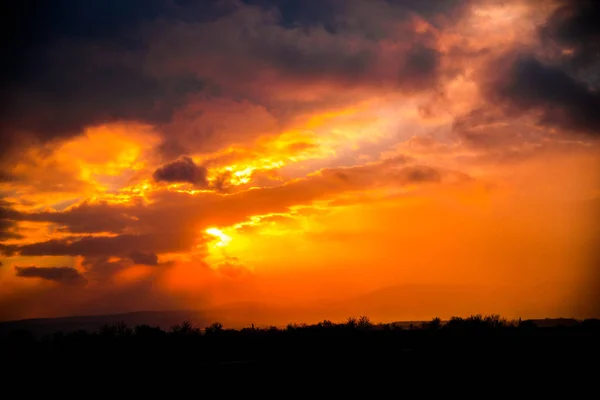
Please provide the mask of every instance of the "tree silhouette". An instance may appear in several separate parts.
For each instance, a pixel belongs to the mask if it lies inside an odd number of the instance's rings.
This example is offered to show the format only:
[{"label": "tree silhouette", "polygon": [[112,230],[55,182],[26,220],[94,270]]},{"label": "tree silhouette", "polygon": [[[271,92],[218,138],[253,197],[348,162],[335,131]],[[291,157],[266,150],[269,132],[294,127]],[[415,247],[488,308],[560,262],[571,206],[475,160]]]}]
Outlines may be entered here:
[{"label": "tree silhouette", "polygon": [[440,330],[442,326],[442,322],[440,318],[439,317],[435,317],[429,322],[423,324],[423,326],[424,328],[429,330],[434,331]]},{"label": "tree silhouette", "polygon": [[358,324],[358,322],[356,318],[354,317],[349,317],[346,322],[346,326],[349,328],[356,328]]},{"label": "tree silhouette", "polygon": [[205,334],[210,335],[214,335],[219,334],[223,332],[223,326],[221,323],[217,322],[216,322],[205,328]]},{"label": "tree silhouette", "polygon": [[171,329],[171,334],[177,336],[190,336],[197,335],[201,334],[199,329],[194,327],[190,321],[185,321],[180,325],[174,325]]},{"label": "tree silhouette", "polygon": [[253,367],[278,366],[313,368],[323,365],[332,370],[364,368],[387,364],[391,359],[409,369],[421,362],[421,368],[432,368],[439,365],[440,370],[451,370],[456,359],[466,360],[484,370],[486,365],[493,367],[503,363],[513,363],[529,365],[536,360],[566,358],[572,366],[575,355],[591,354],[600,348],[600,320],[593,319],[562,326],[538,326],[535,321],[508,322],[498,315],[475,315],[464,318],[454,317],[445,323],[438,317],[419,326],[413,323],[411,329],[405,330],[397,323],[383,323],[374,325],[367,316],[353,317],[338,323],[328,320],[313,324],[289,324],[283,329],[272,326],[264,328],[225,329],[221,323],[215,322],[202,331],[186,320],[166,331],[145,324],[130,328],[122,322],[101,327],[97,332],[78,331],[58,333],[37,337],[27,330],[0,332],[0,353],[9,365],[22,365],[24,369],[32,365],[54,366],[57,362],[77,366],[83,370],[91,364],[100,365],[110,363],[111,369],[125,375],[132,370],[150,371],[154,368],[174,369],[189,365],[191,359],[208,376],[206,371],[219,371],[230,363],[241,363]]},{"label": "tree silhouette", "polygon": [[368,316],[362,315],[364,316],[360,316],[356,322],[356,326],[359,328],[364,329],[371,328],[373,325],[370,320]]}]

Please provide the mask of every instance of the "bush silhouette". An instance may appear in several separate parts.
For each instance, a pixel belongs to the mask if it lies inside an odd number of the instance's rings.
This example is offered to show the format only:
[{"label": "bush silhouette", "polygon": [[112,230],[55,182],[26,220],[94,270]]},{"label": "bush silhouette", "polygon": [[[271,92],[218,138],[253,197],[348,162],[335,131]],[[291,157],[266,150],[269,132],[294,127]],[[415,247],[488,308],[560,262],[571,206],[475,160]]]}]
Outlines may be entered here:
[{"label": "bush silhouette", "polygon": [[214,335],[219,334],[223,332],[223,326],[221,323],[217,322],[214,323],[208,327],[205,328],[205,334],[210,335]]},{"label": "bush silhouette", "polygon": [[17,365],[45,365],[58,362],[84,369],[89,363],[110,364],[114,368],[149,370],[164,368],[178,369],[193,363],[194,367],[219,370],[223,366],[244,364],[269,366],[298,364],[310,369],[319,366],[335,366],[339,368],[368,368],[392,361],[407,368],[422,362],[429,368],[456,368],[450,365],[458,360],[469,359],[476,365],[523,360],[528,363],[544,359],[548,353],[556,359],[574,354],[591,354],[600,347],[600,320],[591,319],[566,326],[542,327],[531,321],[508,322],[498,315],[475,315],[464,318],[455,316],[446,322],[437,317],[419,326],[413,323],[409,330],[396,323],[373,324],[367,316],[351,317],[342,323],[325,320],[312,325],[291,323],[284,328],[272,326],[264,328],[225,329],[218,321],[201,330],[188,321],[173,326],[167,331],[147,325],[141,325],[131,328],[121,322],[101,327],[97,332],[76,331],[56,333],[38,337],[25,330],[18,330],[0,335],[0,353],[5,361]]},{"label": "bush silhouette", "polygon": [[171,327],[171,335],[183,337],[190,336],[196,336],[200,335],[200,330],[194,327],[191,322],[185,321],[180,325],[178,324]]}]

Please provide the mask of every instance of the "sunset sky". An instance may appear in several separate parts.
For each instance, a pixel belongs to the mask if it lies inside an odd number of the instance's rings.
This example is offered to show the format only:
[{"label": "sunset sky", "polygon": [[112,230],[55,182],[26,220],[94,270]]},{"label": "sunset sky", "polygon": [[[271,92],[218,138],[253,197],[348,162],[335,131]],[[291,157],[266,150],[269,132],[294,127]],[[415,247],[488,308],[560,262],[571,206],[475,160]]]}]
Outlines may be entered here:
[{"label": "sunset sky", "polygon": [[[331,317],[325,304],[347,304],[346,316],[370,311],[374,320],[423,319],[475,313],[499,313],[509,318],[599,317],[600,261],[600,33],[600,1],[443,0],[64,0],[60,1],[9,1],[2,29],[3,57],[0,102],[0,320],[150,310],[207,309],[241,302],[288,308],[287,319]],[[294,314],[298,307],[310,307],[311,314]]]}]

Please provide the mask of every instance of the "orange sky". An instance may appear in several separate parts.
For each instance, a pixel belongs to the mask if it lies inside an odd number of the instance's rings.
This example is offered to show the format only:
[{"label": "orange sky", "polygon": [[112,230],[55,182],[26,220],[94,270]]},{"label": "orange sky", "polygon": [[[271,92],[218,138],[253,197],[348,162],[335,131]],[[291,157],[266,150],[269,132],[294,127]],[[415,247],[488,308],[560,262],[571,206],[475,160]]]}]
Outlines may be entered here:
[{"label": "orange sky", "polygon": [[151,102],[143,90],[140,97],[117,96],[78,80],[77,96],[36,97],[23,86],[13,92],[29,101],[15,104],[2,128],[9,148],[1,154],[0,207],[0,319],[167,309],[208,309],[233,303],[252,302],[266,308],[287,307],[283,316],[259,315],[256,322],[268,324],[368,314],[375,320],[424,319],[474,313],[499,313],[509,318],[600,317],[597,300],[600,185],[599,117],[585,107],[600,103],[595,78],[575,64],[587,49],[555,27],[567,24],[581,11],[557,1],[470,1],[453,8],[427,9],[381,0],[371,1],[331,2],[335,18],[321,21],[318,12],[295,25],[284,24],[276,9],[251,2],[226,2],[231,9],[217,18],[193,20],[165,16],[127,27],[144,41],[142,50],[123,49],[109,40],[64,38],[46,45],[55,55],[76,57],[93,72],[83,72],[80,79],[92,79],[94,69],[121,62],[161,84],[189,75],[203,82],[199,89],[169,89]]}]

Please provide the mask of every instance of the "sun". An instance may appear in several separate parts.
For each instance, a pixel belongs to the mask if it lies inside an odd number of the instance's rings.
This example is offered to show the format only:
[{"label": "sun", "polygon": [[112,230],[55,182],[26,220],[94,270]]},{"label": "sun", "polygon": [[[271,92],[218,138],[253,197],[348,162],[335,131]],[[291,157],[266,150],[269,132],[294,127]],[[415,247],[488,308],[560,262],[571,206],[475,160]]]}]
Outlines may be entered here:
[{"label": "sun", "polygon": [[216,246],[223,247],[227,245],[228,245],[231,240],[231,237],[227,235],[217,228],[209,228],[204,231],[208,234],[216,237],[219,238],[219,242],[216,243]]}]

